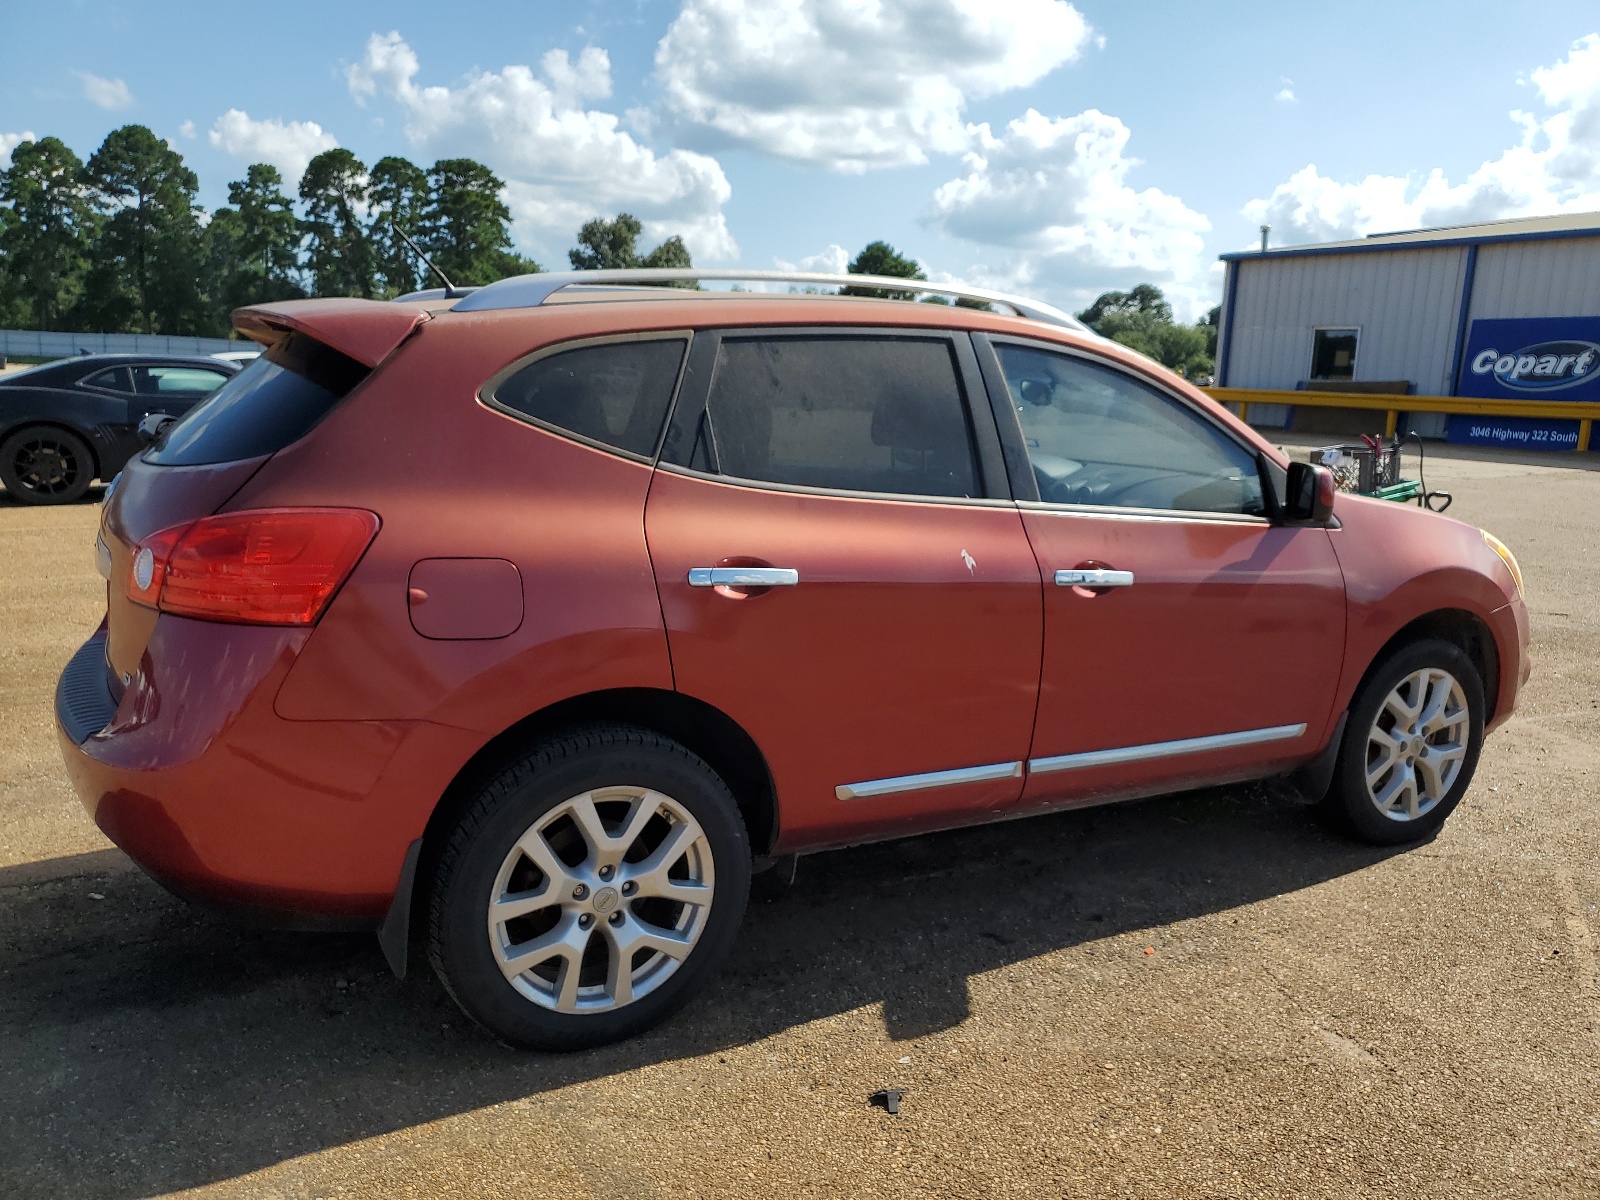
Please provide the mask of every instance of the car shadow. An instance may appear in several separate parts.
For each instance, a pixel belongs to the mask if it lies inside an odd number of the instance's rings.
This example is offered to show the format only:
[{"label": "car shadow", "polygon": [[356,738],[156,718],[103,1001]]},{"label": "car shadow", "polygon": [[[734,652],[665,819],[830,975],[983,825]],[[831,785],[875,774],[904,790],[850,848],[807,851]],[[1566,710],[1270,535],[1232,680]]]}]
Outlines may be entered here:
[{"label": "car shadow", "polygon": [[734,960],[707,994],[657,1031],[618,1046],[562,1056],[509,1051],[469,1024],[424,969],[402,983],[389,975],[371,935],[302,935],[240,929],[190,909],[108,859],[102,872],[49,879],[0,869],[0,1194],[128,1197],[177,1190],[228,1179],[302,1155],[575,1083],[751,1043],[804,1023],[877,1004],[890,1037],[909,1040],[968,1020],[970,977],[1066,947],[1231,909],[1366,868],[1391,853],[1339,840],[1270,784],[1063,813],[815,856],[801,861],[797,883],[776,900],[752,903]]}]

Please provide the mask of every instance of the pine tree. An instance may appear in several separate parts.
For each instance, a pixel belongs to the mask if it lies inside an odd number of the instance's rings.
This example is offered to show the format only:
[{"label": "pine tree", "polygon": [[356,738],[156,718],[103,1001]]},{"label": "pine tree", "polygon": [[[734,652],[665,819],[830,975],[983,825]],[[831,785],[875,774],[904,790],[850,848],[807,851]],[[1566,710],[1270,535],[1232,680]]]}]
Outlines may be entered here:
[{"label": "pine tree", "polygon": [[431,286],[424,281],[425,268],[395,231],[397,227],[415,240],[421,233],[430,205],[430,191],[427,173],[404,157],[390,156],[379,160],[372,169],[368,195],[370,210],[368,233],[373,249],[378,294],[388,298]]},{"label": "pine tree", "polygon": [[307,246],[306,268],[310,276],[313,294],[320,296],[372,297],[375,289],[374,249],[360,213],[367,203],[369,182],[366,166],[348,149],[337,148],[320,153],[310,162],[299,186],[299,194],[307,209],[302,224]]},{"label": "pine tree", "polygon": [[47,137],[18,145],[13,151],[11,168],[0,175],[0,233],[0,316],[25,329],[62,330],[80,296],[97,219],[87,191],[81,160],[58,138]]},{"label": "pine tree", "polygon": [[541,271],[539,264],[511,252],[509,229],[510,212],[501,195],[505,185],[486,166],[468,158],[437,161],[428,172],[431,194],[422,243],[432,259],[453,283],[464,286],[486,284],[511,275]]},{"label": "pine tree", "polygon": [[282,176],[270,164],[251,164],[244,179],[229,184],[229,205],[215,210],[205,230],[206,286],[214,331],[225,335],[231,326],[231,311],[243,305],[303,297],[306,293],[302,283],[299,260],[300,226],[289,197],[282,192]]},{"label": "pine tree", "polygon": [[78,309],[86,329],[183,334],[198,332],[209,325],[200,289],[203,249],[197,178],[174,149],[143,125],[128,125],[112,132],[87,163],[86,176],[104,220],[90,254],[91,265]]}]

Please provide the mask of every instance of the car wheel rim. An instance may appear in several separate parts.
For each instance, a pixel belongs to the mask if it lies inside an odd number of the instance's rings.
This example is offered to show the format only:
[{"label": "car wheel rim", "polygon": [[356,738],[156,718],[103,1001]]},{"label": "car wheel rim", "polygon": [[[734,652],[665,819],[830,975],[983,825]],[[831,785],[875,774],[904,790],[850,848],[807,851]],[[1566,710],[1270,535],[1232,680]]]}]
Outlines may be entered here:
[{"label": "car wheel rim", "polygon": [[30,491],[42,495],[57,495],[70,490],[78,480],[79,468],[75,455],[65,446],[52,440],[34,440],[23,444],[18,450],[13,465],[16,478]]},{"label": "car wheel rim", "polygon": [[1365,781],[1369,798],[1382,815],[1397,822],[1411,822],[1425,816],[1443,800],[1458,779],[1466,757],[1472,718],[1462,684],[1448,672],[1439,668],[1425,668],[1409,674],[1392,689],[1379,710],[1368,735],[1365,762]]},{"label": "car wheel rim", "polygon": [[610,787],[581,793],[545,813],[519,838],[499,868],[488,904],[487,929],[491,950],[504,977],[524,997],[546,1009],[575,1015],[623,1008],[661,987],[686,961],[706,927],[714,894],[714,863],[709,843],[697,820],[680,804],[659,792],[640,787]]}]

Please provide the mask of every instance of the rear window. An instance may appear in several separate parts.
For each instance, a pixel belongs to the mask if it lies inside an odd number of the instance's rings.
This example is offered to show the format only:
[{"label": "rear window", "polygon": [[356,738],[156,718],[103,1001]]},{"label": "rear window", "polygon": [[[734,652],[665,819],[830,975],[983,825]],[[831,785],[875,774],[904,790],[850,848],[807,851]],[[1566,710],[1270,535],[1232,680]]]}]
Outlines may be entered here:
[{"label": "rear window", "polygon": [[979,496],[978,477],[955,363],[947,340],[858,336],[804,336],[725,340],[721,345],[706,409],[720,473],[756,481],[873,493],[955,497]]},{"label": "rear window", "polygon": [[592,344],[545,356],[514,372],[493,387],[491,398],[495,405],[566,433],[644,458],[653,457],[673,396],[686,345],[680,337],[662,340],[628,340]]},{"label": "rear window", "polygon": [[145,461],[159,465],[198,465],[237,461],[272,454],[300,438],[370,373],[364,365],[302,334],[292,332],[168,429],[165,435],[144,456]]}]

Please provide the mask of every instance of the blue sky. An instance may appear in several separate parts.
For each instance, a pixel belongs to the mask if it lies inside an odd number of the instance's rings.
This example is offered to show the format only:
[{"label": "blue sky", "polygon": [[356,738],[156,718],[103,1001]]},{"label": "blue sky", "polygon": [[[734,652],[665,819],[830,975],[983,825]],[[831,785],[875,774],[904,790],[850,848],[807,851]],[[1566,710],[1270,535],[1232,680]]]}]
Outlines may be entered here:
[{"label": "blue sky", "polygon": [[562,266],[575,228],[594,213],[635,212],[653,238],[681,232],[703,264],[836,266],[871,238],[886,238],[940,277],[1012,288],[1078,307],[1104,289],[1154,280],[1191,316],[1216,299],[1216,254],[1252,244],[1264,219],[1278,244],[1561,209],[1600,209],[1600,11],[1591,3],[1400,5],[1353,1],[1337,6],[1038,0],[621,0],[615,3],[279,4],[230,16],[210,5],[72,0],[47,7],[4,0],[5,70],[0,73],[0,154],[22,134],[58,135],[86,157],[112,127],[145,122],[181,150],[201,178],[203,202],[215,206],[249,161],[267,159],[292,176],[317,149],[344,144],[368,162],[395,152],[423,162],[460,153],[484,159],[506,180],[520,245],[548,266]]}]

